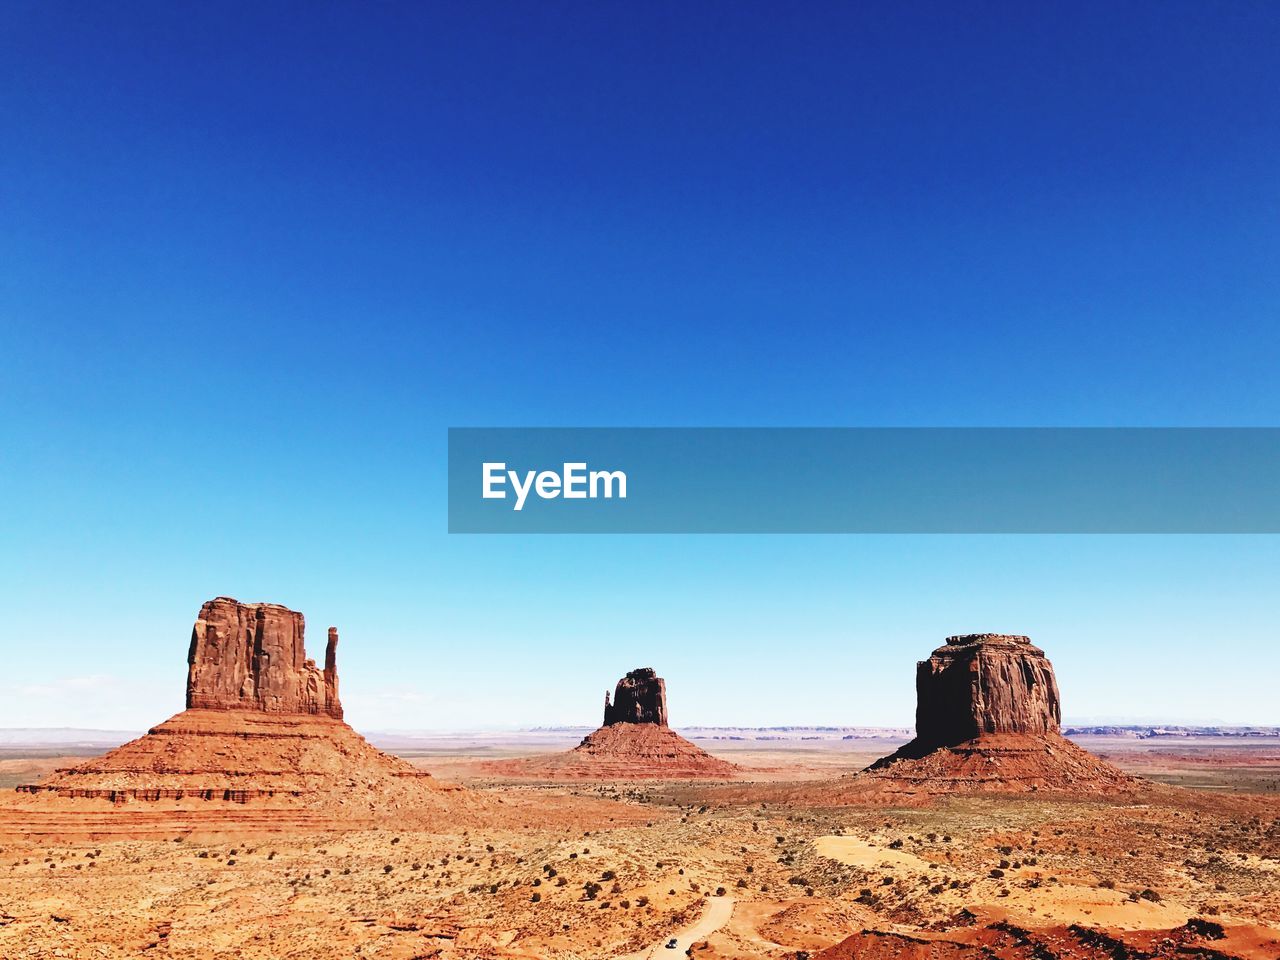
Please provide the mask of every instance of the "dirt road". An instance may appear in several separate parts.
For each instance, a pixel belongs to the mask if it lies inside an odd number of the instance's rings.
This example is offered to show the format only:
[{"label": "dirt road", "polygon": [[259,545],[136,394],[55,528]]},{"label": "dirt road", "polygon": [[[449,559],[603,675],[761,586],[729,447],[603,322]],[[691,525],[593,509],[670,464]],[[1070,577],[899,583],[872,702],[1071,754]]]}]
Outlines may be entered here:
[{"label": "dirt road", "polygon": [[[733,911],[734,901],[730,896],[710,898],[700,918],[695,922],[663,938],[651,946],[639,952],[627,955],[618,960],[662,960],[662,958],[681,958],[689,947],[715,932],[728,923]],[[677,942],[668,950],[667,945],[673,939]]]}]

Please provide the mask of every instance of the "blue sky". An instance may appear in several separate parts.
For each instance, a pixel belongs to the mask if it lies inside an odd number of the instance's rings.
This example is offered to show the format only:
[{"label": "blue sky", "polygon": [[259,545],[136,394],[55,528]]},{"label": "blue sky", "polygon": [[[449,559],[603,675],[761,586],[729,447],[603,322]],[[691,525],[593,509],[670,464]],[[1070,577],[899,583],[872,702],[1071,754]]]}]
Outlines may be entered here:
[{"label": "blue sky", "polygon": [[316,648],[329,622],[341,627],[344,699],[356,727],[444,728],[595,721],[604,688],[630,667],[650,663],[668,678],[676,723],[909,723],[914,663],[950,633],[989,629],[1031,634],[1056,661],[1069,715],[1280,723],[1274,704],[1276,537],[451,537],[445,534],[445,428],[472,425],[1278,425],[1280,308],[1280,15],[1273,4],[1155,4],[650,4],[6,5],[0,16],[0,304],[0,609],[4,609],[0,726],[147,726],[180,707],[187,635],[200,602],[217,594],[283,602],[308,614]]}]

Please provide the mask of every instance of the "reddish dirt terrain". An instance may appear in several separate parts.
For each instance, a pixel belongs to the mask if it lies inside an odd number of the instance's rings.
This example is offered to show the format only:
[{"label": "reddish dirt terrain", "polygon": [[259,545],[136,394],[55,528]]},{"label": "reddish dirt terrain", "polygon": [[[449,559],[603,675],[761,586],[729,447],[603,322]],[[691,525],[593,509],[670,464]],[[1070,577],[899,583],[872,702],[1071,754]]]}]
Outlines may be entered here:
[{"label": "reddish dirt terrain", "polygon": [[[768,753],[770,776],[756,783],[667,728],[664,685],[649,670],[630,673],[602,728],[573,750],[524,761],[522,779],[467,776],[460,764],[447,784],[423,774],[422,765],[375,749],[342,721],[332,647],[323,671],[304,658],[301,617],[283,608],[221,601],[205,607],[193,635],[188,710],[119,748],[47,776],[35,790],[14,790],[0,806],[0,957],[135,958],[387,958],[600,960],[682,956],[769,960],[857,957],[1032,960],[1280,958],[1280,802],[1273,768],[1199,765],[1194,775],[1230,774],[1198,791],[1130,778],[1124,757],[1149,764],[1147,747],[1119,744],[1107,763],[1059,737],[1051,667],[1019,639],[979,640],[943,658],[951,706],[969,740],[922,741],[865,773],[867,741],[828,741],[818,765],[812,746],[774,735],[751,744],[751,756]],[[1183,742],[1162,763],[1173,777],[1196,748]],[[730,767],[729,782],[703,776],[709,762]],[[590,766],[589,777],[564,773],[575,762]]]},{"label": "reddish dirt terrain", "polygon": [[[12,793],[0,810],[0,956],[122,957],[509,957],[592,958],[683,955],[791,960],[845,944],[854,956],[880,956],[888,943],[907,957],[923,955],[917,940],[940,941],[927,955],[948,956],[951,941],[970,948],[985,926],[1003,920],[1049,945],[1035,959],[1078,957],[1072,926],[1111,937],[1138,959],[1167,937],[1189,948],[1204,944],[1171,934],[1195,919],[1223,925],[1225,937],[1199,956],[1280,958],[1280,801],[1274,794],[1153,787],[1140,797],[1027,793],[930,796],[910,805],[827,805],[797,793],[808,784],[683,781],[548,783],[469,780],[436,812],[416,818],[393,804],[369,818],[300,805],[293,799],[124,801]],[[810,762],[802,744],[778,742],[771,753],[778,773]],[[698,937],[672,953],[659,945],[688,928]],[[703,916],[719,923],[711,930],[696,929]],[[724,901],[724,922],[710,909]]]}]

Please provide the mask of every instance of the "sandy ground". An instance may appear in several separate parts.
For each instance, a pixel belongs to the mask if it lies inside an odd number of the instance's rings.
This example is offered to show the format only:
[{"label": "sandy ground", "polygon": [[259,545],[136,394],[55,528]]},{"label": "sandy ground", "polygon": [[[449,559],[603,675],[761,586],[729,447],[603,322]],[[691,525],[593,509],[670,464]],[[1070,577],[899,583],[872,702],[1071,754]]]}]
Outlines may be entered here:
[{"label": "sandy ground", "polygon": [[[849,772],[890,744],[828,736],[818,740],[694,741],[749,769],[736,784],[660,782],[514,783],[467,773],[514,744],[400,746],[414,763],[464,787],[473,816],[445,816],[429,825],[401,823],[393,809],[376,823],[351,825],[260,804],[130,802],[9,800],[0,808],[0,956],[70,958],[535,957],[574,960],[654,956],[791,960],[830,949],[863,929],[919,938],[959,929],[974,917],[1036,930],[1075,924],[1124,936],[1175,929],[1197,918],[1227,927],[1217,949],[1226,956],[1280,958],[1280,751],[1256,743],[1113,741],[1092,746],[1126,769],[1168,782],[1140,801],[1039,796],[947,798],[915,808],[818,808],[777,802],[778,787]],[[9,756],[0,768],[43,771],[49,758]]]}]

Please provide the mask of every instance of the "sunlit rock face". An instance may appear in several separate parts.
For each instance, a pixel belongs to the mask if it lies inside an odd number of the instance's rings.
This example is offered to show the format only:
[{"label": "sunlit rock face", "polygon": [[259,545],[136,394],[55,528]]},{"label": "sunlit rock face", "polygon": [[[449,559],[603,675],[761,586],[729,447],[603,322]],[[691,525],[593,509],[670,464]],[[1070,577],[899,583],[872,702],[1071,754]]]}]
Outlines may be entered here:
[{"label": "sunlit rock face", "polygon": [[186,702],[188,708],[254,710],[275,713],[324,714],[341,720],[343,713],[339,698],[336,664],[337,630],[330,627],[323,671],[306,656],[304,644],[305,622],[302,614],[277,604],[263,603],[246,604],[224,596],[204,603],[191,633]]}]

